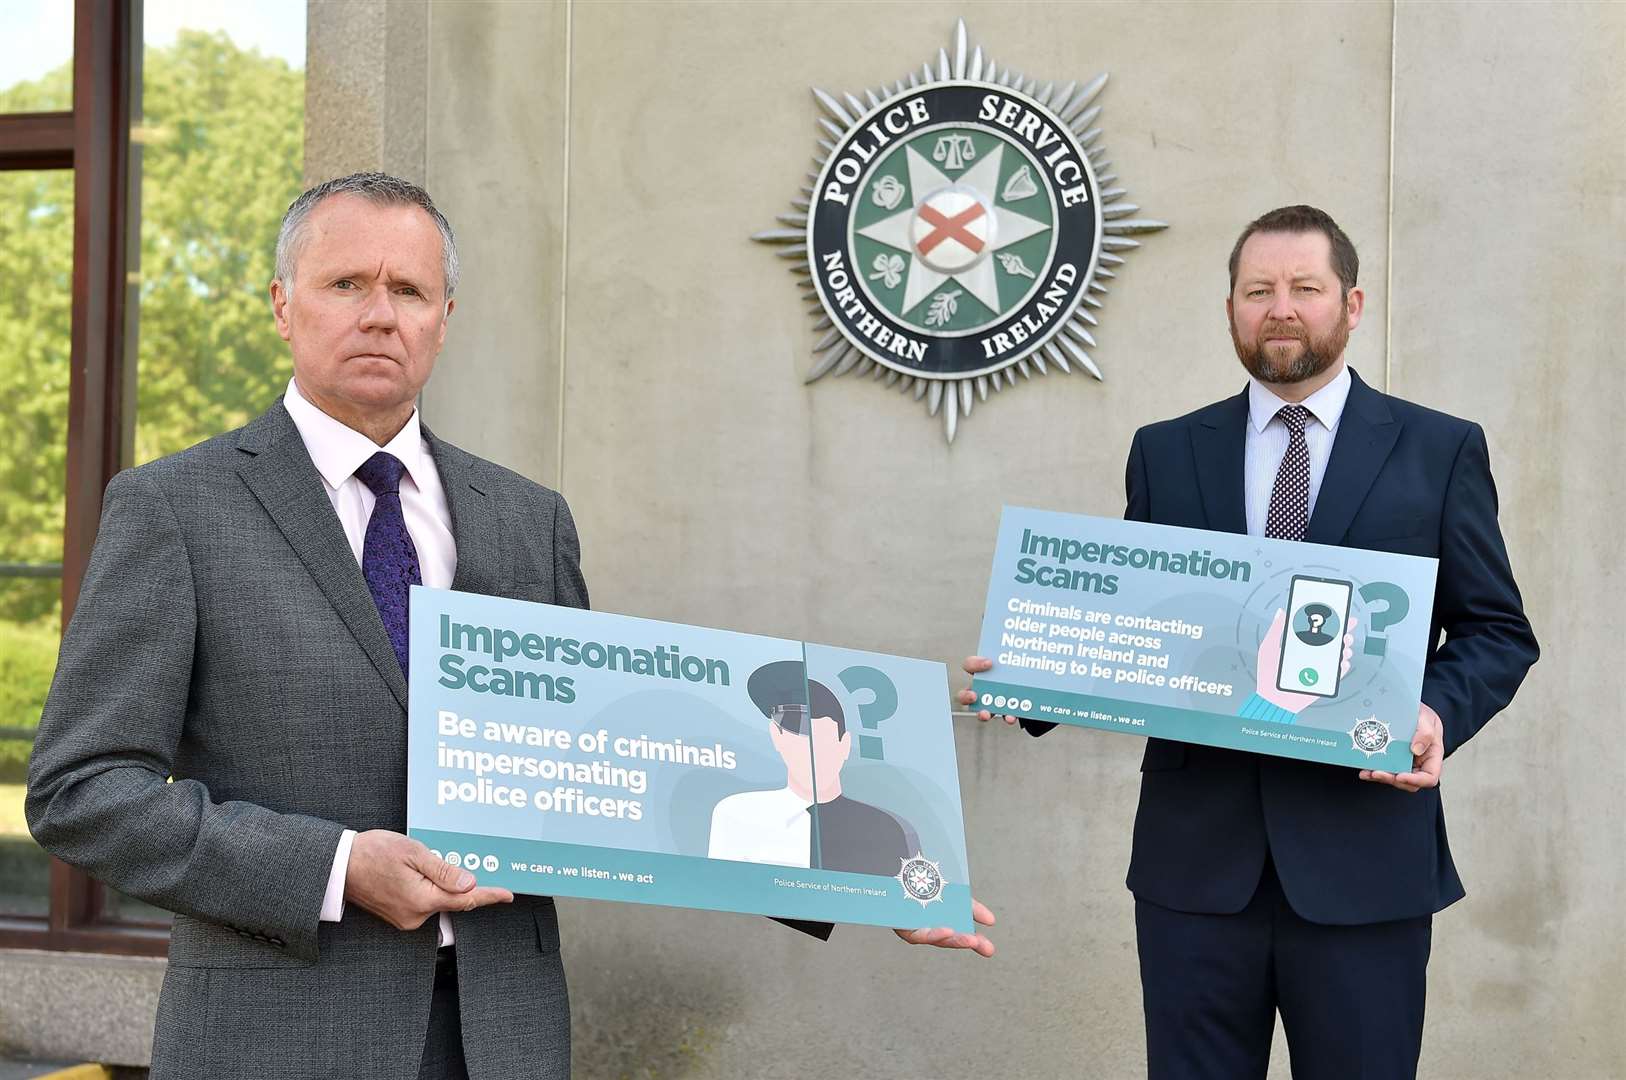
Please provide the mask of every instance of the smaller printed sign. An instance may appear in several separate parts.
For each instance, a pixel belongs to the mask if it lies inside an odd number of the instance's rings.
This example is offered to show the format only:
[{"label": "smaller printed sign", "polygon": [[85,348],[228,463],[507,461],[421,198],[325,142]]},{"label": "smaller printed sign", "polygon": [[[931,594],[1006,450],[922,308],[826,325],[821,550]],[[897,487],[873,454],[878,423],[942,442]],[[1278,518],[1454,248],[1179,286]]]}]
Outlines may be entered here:
[{"label": "smaller printed sign", "polygon": [[1095,728],[1392,772],[1411,769],[1410,739],[1416,728],[1437,564],[1434,559],[1006,506],[1003,511],[978,653],[994,660],[994,668],[973,680],[979,709]]}]

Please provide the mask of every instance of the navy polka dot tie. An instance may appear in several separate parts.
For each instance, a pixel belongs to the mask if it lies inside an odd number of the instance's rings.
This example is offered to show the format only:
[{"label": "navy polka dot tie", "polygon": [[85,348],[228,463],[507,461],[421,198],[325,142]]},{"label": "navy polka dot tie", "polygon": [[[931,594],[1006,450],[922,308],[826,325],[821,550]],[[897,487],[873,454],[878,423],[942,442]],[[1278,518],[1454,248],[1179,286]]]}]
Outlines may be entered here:
[{"label": "navy polka dot tie", "polygon": [[1290,432],[1289,444],[1279,467],[1270,499],[1265,530],[1266,537],[1299,541],[1304,538],[1309,516],[1310,466],[1305,430],[1310,411],[1302,405],[1288,405],[1281,408],[1276,415]]},{"label": "navy polka dot tie", "polygon": [[393,455],[380,451],[368,459],[354,474],[375,494],[376,500],[366,528],[362,556],[362,571],[404,675],[408,673],[409,654],[408,631],[409,587],[423,582],[417,552],[405,524],[398,486],[405,466]]}]

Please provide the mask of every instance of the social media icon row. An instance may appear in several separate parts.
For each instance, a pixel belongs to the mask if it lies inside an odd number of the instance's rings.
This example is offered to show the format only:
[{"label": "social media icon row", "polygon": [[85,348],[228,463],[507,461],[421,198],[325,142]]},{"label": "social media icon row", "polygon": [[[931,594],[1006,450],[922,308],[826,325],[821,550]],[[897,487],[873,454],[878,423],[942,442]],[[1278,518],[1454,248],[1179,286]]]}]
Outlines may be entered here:
[{"label": "social media icon row", "polygon": [[998,709],[1006,709],[1024,715],[1030,715],[1033,708],[1032,699],[1020,699],[1014,696],[999,695],[984,693],[980,699],[980,704],[986,707]]},{"label": "social media icon row", "polygon": [[431,848],[431,854],[437,859],[454,866],[461,866],[471,871],[482,869],[487,872],[495,872],[500,867],[500,860],[494,855],[481,855],[474,853],[461,854],[457,852],[450,852],[444,853]]}]

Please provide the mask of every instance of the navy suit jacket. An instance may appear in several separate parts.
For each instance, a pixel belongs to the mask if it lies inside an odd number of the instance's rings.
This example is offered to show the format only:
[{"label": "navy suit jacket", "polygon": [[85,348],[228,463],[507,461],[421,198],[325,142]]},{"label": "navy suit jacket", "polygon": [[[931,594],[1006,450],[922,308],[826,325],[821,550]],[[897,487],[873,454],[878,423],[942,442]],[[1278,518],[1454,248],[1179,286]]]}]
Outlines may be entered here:
[{"label": "navy suit jacket", "polygon": [[[1410,793],[1359,779],[1355,769],[1150,738],[1145,753],[1128,886],[1138,898],[1185,912],[1225,914],[1241,911],[1256,890],[1267,854],[1273,859],[1286,897],[1298,915],[1322,924],[1364,924],[1432,914],[1465,895],[1449,852],[1439,789]],[[1507,704],[1539,653],[1502,542],[1484,432],[1478,425],[1375,391],[1352,372],[1352,384],[1307,532],[1309,542],[1435,557],[1439,565],[1422,696],[1443,720],[1447,755],[1455,751]],[[1126,479],[1127,519],[1245,534],[1244,459],[1248,396],[1239,395],[1138,431],[1130,450]],[[1053,724],[1023,721],[1030,734],[1043,734]]]}]

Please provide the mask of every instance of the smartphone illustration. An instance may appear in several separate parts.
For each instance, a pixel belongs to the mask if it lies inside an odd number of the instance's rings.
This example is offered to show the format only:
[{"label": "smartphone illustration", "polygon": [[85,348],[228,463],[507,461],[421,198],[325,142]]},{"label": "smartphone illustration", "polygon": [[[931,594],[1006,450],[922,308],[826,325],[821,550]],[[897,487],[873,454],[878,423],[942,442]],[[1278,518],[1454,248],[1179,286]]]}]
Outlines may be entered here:
[{"label": "smartphone illustration", "polygon": [[1277,689],[1331,698],[1338,694],[1345,633],[1353,584],[1342,580],[1295,575],[1291,581],[1277,682]]}]

